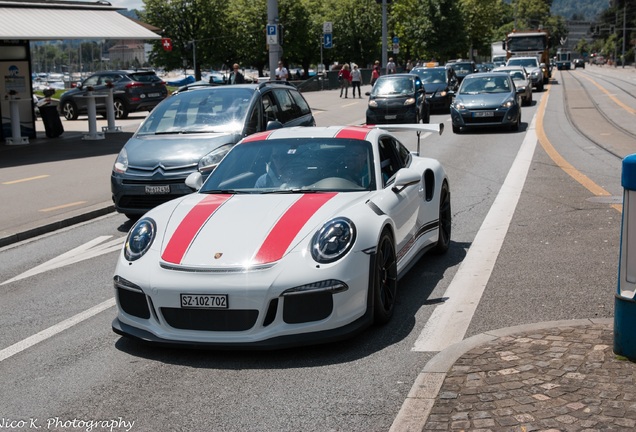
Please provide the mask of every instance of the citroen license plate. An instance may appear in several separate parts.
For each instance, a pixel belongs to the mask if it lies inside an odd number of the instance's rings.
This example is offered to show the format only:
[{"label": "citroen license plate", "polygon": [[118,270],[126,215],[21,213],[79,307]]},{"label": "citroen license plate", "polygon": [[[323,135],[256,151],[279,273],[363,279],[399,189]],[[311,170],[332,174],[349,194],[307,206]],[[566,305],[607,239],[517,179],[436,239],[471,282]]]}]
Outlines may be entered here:
[{"label": "citroen license plate", "polygon": [[492,111],[478,111],[473,113],[474,117],[494,117],[494,112]]},{"label": "citroen license plate", "polygon": [[145,193],[148,194],[169,194],[170,192],[170,186],[168,185],[161,185],[157,186],[145,186]]}]

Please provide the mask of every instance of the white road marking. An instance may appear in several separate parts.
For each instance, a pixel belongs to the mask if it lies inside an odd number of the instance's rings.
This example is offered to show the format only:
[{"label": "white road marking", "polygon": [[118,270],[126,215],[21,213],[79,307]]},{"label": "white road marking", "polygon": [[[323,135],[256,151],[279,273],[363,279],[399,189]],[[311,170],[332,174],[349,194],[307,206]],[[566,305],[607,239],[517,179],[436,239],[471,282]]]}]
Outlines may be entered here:
[{"label": "white road marking", "polygon": [[4,349],[0,350],[0,362],[1,362],[29,348],[34,345],[60,333],[65,330],[81,322],[86,320],[99,313],[115,305],[115,299],[111,298],[93,307],[70,318],[48,328],[38,333],[20,341]]},{"label": "white road marking", "polygon": [[416,341],[412,351],[423,352],[437,352],[463,340],[490,277],[508,229],[525,182],[538,140],[535,127],[536,114],[529,127],[521,147],[497,196],[482,225],[457,272],[443,296],[449,299],[446,302],[437,306]]},{"label": "white road marking", "polygon": [[100,244],[113,236],[101,236],[93,240],[54,258],[30,270],[0,284],[3,285],[51,270],[76,263],[88,259],[92,258],[121,249],[125,239],[124,237],[116,238],[106,243]]}]

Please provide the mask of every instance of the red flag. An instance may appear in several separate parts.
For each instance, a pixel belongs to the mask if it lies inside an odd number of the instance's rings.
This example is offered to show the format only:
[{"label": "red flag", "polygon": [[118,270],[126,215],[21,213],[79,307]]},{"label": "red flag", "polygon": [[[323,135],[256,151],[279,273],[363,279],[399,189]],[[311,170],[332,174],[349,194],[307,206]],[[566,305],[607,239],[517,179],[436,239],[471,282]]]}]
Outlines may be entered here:
[{"label": "red flag", "polygon": [[170,38],[162,38],[161,42],[163,47],[164,51],[172,51],[172,43]]}]

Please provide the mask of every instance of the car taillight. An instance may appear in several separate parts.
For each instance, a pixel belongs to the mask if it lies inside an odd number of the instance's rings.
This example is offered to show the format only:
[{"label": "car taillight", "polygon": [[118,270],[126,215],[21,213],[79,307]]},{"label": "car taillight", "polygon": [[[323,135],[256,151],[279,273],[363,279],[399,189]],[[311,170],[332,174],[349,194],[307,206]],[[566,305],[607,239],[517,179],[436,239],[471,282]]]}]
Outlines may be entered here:
[{"label": "car taillight", "polygon": [[131,82],[126,85],[126,88],[143,87],[144,85],[143,83],[137,82]]}]

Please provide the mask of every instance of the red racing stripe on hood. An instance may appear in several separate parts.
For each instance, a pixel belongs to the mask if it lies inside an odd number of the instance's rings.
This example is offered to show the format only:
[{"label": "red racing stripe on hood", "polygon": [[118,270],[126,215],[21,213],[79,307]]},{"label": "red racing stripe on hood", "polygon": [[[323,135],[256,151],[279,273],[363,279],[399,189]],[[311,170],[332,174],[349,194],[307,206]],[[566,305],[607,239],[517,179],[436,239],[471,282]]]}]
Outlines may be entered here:
[{"label": "red racing stripe on hood", "polygon": [[170,239],[162,255],[162,259],[167,262],[179,264],[201,228],[217,209],[225,202],[233,196],[231,195],[208,195],[190,210],[188,214],[184,217]]},{"label": "red racing stripe on hood", "polygon": [[341,129],[336,135],[336,138],[352,139],[361,140],[366,140],[366,137],[370,130],[365,128],[355,127],[349,127]]},{"label": "red racing stripe on hood", "polygon": [[290,207],[271,230],[263,244],[253,259],[253,264],[261,264],[274,262],[282,258],[284,254],[293,240],[306,223],[324,204],[338,194],[335,193],[320,193],[316,194],[305,194]]}]

